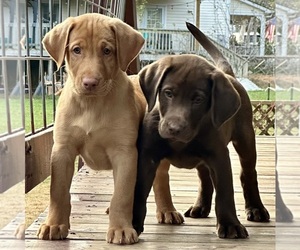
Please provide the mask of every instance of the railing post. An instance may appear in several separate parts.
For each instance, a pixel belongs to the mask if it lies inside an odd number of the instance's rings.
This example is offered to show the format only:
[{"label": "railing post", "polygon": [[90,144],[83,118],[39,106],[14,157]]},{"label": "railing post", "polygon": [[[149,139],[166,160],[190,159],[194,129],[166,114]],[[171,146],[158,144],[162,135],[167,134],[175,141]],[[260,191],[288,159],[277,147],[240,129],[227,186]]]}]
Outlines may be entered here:
[{"label": "railing post", "polygon": [[[124,20],[125,22],[134,28],[137,29],[137,22],[136,9],[136,5],[134,0],[130,0],[126,1]],[[129,66],[127,70],[128,75],[133,74],[137,74],[140,69],[140,61],[138,56],[137,58],[135,58]]]},{"label": "railing post", "polygon": [[[200,29],[200,8],[201,0],[196,0],[196,18],[195,22],[196,26]],[[196,52],[194,53],[198,53],[199,49],[199,45],[200,46],[198,42],[195,43],[194,41],[192,49]],[[195,40],[191,35],[192,40],[194,40],[195,42]]]}]

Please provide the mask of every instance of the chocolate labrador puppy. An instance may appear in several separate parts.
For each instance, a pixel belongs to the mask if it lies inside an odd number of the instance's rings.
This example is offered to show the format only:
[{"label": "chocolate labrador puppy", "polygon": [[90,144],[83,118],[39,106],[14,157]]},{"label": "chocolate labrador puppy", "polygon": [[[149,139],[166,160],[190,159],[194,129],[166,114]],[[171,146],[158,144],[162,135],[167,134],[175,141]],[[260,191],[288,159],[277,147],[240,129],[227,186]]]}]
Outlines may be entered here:
[{"label": "chocolate labrador puppy", "polygon": [[220,238],[246,238],[248,234],[247,230],[239,221],[236,214],[231,166],[227,144],[231,141],[239,156],[242,168],[240,176],[244,194],[247,219],[253,221],[269,221],[269,214],[263,205],[259,193],[257,180],[255,135],[252,123],[252,107],[246,91],[234,76],[231,66],[218,49],[192,24],[187,23],[188,28],[200,43],[214,59],[216,66],[198,55],[181,55],[167,56],[144,68],[140,73],[140,83],[148,104],[148,109],[145,115],[140,133],[138,146],[139,150],[138,173],[135,194],[133,224],[138,233],[143,232],[143,226],[146,213],[146,203],[148,195],[153,184],[157,206],[157,217],[160,223],[182,223],[183,219],[175,209],[172,203],[168,179],[168,170],[170,163],[176,167],[189,169],[196,168],[201,182],[199,189],[199,195],[195,203],[187,212],[185,216],[198,217],[207,217],[210,211],[213,192],[214,188],[216,192],[215,208],[217,220],[217,233]]}]

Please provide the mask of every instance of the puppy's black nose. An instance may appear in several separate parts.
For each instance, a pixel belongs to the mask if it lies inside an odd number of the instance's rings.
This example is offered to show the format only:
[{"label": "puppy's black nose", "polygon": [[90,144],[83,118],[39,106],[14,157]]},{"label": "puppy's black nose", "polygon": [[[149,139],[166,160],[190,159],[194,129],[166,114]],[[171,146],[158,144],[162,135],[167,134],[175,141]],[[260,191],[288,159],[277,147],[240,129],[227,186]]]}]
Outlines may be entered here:
[{"label": "puppy's black nose", "polygon": [[98,85],[99,84],[99,80],[95,78],[88,77],[84,77],[83,80],[82,85],[83,83],[84,88],[89,91],[91,91],[95,89]]}]

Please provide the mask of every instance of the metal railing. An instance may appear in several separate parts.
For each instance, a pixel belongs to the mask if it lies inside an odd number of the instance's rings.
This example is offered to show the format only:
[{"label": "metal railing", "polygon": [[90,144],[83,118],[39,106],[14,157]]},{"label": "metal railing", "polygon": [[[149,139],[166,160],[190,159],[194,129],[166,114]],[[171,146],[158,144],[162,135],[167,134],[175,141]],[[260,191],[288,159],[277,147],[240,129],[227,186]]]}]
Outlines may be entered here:
[{"label": "metal railing", "polygon": [[[62,69],[57,72],[54,64],[42,46],[41,41],[44,35],[54,26],[62,21],[69,16],[76,16],[84,13],[95,12],[122,19],[124,19],[125,7],[126,1],[122,0],[117,1],[103,0],[78,0],[74,1],[68,0],[52,0],[48,1],[44,0],[40,1],[35,0],[27,1],[17,0],[9,1],[0,1],[0,23],[1,27],[0,38],[0,96],[1,100],[0,117],[0,137],[9,134],[15,131],[25,130],[27,135],[34,134],[51,126],[55,118],[56,101],[55,90],[64,85],[64,71]],[[12,114],[16,112],[16,116]]]},{"label": "metal railing", "polygon": [[11,53],[11,45],[5,35],[7,29],[9,33],[8,39],[13,35],[17,38],[21,38],[21,33],[20,29],[12,30],[12,27],[16,24],[21,22],[20,17],[24,14],[25,8],[20,4],[15,4],[15,19],[9,19],[5,14],[7,11],[7,4],[12,5],[12,1],[0,1],[0,26],[1,30],[0,35],[0,87],[0,136],[6,136],[13,133],[21,131],[24,129],[25,120],[24,105],[24,95],[23,95],[25,84],[24,74],[25,68],[25,59],[21,53],[21,47],[20,45],[15,48],[14,53]]},{"label": "metal railing", "polygon": [[[24,142],[25,135],[24,133],[25,119],[24,96],[25,84],[24,74],[25,70],[25,58],[22,56],[20,43],[13,51],[10,41],[14,36],[17,39],[21,39],[21,33],[20,26],[15,24],[21,23],[21,18],[25,13],[25,2],[17,1],[0,1],[0,193],[4,192],[17,183],[24,180],[25,172],[25,166]],[[22,210],[24,195],[17,195],[16,199],[21,203],[14,206],[21,208]],[[24,190],[22,183],[17,187]]]},{"label": "metal railing", "polygon": [[[33,166],[44,164],[36,161],[36,156],[44,154],[41,143],[38,132],[47,131],[54,123],[57,98],[55,91],[64,85],[65,79],[64,69],[57,70],[55,65],[40,43],[44,35],[53,27],[68,17],[90,12],[99,13],[113,17],[117,17],[124,20],[126,4],[131,1],[119,0],[29,0],[1,0],[0,5],[0,193],[25,178],[25,161],[26,163],[26,183],[33,183],[29,178],[38,172],[42,179],[49,173],[48,166],[44,175]],[[47,151],[51,146],[52,136],[47,135]],[[49,160],[48,155],[44,155],[45,161]],[[37,182],[42,181],[38,178]]]}]

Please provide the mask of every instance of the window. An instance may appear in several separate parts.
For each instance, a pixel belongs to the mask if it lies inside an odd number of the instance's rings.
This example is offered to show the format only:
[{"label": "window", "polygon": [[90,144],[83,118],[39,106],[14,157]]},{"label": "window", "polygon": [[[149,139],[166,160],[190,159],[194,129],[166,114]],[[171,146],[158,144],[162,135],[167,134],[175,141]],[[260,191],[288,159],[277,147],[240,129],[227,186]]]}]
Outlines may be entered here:
[{"label": "window", "polygon": [[145,9],[145,13],[143,17],[143,26],[146,28],[155,28],[153,29],[160,28],[164,28],[164,8],[162,7],[149,7]]}]

